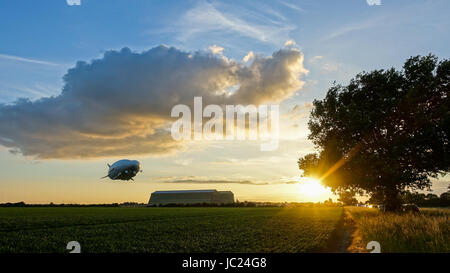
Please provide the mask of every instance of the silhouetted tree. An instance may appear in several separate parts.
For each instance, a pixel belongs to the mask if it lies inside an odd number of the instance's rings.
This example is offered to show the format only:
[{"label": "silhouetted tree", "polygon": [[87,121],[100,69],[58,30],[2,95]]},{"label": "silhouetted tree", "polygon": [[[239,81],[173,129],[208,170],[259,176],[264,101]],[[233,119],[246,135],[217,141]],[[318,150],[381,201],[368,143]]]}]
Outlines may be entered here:
[{"label": "silhouetted tree", "polygon": [[441,200],[450,201],[450,192],[445,192],[441,194],[440,197]]},{"label": "silhouetted tree", "polygon": [[[373,204],[380,205],[384,203],[384,194],[381,192],[373,192],[370,197],[367,201],[366,203],[369,204]],[[413,202],[412,202],[410,203],[415,203]],[[407,201],[406,203],[408,203]]]},{"label": "silhouetted tree", "polygon": [[339,196],[338,201],[342,202],[345,205],[355,205],[359,203],[355,197],[355,192],[348,190],[344,190],[339,192]]},{"label": "silhouetted tree", "polygon": [[449,96],[450,84],[450,60],[444,60],[439,63],[434,55],[423,56],[412,57],[405,62],[402,72],[392,69],[359,73],[347,86],[337,85],[332,86],[323,100],[315,100],[309,123],[310,134],[309,138],[317,147],[319,153],[309,154],[299,159],[298,164],[304,175],[320,178],[324,184],[335,190],[362,190],[369,194],[378,194],[387,210],[397,210],[401,204],[400,193],[407,189],[429,189],[431,185],[430,177],[436,177],[449,171],[450,155],[449,147],[450,121],[450,100]]}]

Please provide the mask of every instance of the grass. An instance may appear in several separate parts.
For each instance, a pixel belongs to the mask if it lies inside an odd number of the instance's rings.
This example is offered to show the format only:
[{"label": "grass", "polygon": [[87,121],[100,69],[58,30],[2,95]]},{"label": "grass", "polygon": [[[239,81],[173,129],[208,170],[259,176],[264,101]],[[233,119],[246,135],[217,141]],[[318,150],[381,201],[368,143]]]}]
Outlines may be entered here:
[{"label": "grass", "polygon": [[67,252],[66,247],[68,241],[79,241],[82,252],[238,252],[317,252],[326,251],[334,230],[342,216],[342,208],[108,208],[93,207],[89,208],[0,208],[0,252]]},{"label": "grass", "polygon": [[450,209],[438,209],[430,208],[428,209],[422,208],[420,214],[405,213],[407,214],[383,213],[375,209],[351,207],[347,209],[350,213],[355,221],[361,237],[364,244],[370,241],[378,241],[381,246],[381,252],[414,252],[418,253],[431,252],[450,252]]}]

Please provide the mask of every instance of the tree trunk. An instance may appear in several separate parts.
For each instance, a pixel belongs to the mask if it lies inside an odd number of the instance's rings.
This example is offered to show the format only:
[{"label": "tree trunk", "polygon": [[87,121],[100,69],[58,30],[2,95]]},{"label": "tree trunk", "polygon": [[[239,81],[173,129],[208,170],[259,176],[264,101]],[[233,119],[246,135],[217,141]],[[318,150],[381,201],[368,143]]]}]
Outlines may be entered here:
[{"label": "tree trunk", "polygon": [[385,211],[391,212],[398,211],[401,209],[401,202],[399,194],[399,191],[396,189],[389,189],[387,190],[386,190],[384,196],[385,194],[384,206],[385,204]]}]

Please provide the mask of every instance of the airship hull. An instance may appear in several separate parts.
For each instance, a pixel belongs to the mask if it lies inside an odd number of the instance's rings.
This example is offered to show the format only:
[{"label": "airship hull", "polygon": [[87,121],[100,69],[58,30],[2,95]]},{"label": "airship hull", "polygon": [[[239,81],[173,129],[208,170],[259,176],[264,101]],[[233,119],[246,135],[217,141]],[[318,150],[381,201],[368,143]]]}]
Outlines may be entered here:
[{"label": "airship hull", "polygon": [[135,160],[133,160],[124,159],[116,162],[111,165],[107,165],[109,166],[108,175],[104,177],[108,177],[113,180],[133,180],[133,178],[140,170],[141,172],[141,167],[139,161]]}]

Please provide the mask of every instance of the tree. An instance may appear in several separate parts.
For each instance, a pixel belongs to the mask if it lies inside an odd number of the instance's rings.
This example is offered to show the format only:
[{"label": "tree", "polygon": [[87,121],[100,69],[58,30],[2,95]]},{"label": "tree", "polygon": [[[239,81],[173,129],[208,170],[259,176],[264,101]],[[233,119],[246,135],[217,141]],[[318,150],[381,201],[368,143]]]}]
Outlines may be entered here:
[{"label": "tree", "polygon": [[339,196],[338,201],[342,202],[343,204],[347,206],[352,205],[356,205],[358,202],[356,198],[355,197],[355,193],[352,191],[348,191],[347,190],[339,192]]},{"label": "tree", "polygon": [[440,195],[440,199],[447,201],[450,201],[450,192],[445,192]]},{"label": "tree", "polygon": [[362,191],[370,195],[376,194],[381,199],[387,210],[396,210],[401,206],[400,194],[406,190],[430,189],[431,183],[429,178],[448,173],[450,163],[449,139],[450,129],[450,100],[449,96],[450,84],[450,60],[444,60],[439,63],[434,55],[412,57],[405,62],[402,72],[392,69],[360,73],[346,86],[335,84],[328,90],[326,97],[322,100],[315,100],[308,125],[310,130],[309,138],[315,145],[319,152],[306,155],[298,160],[299,167],[305,176],[320,178],[323,184],[330,187],[335,191],[347,190]]}]

